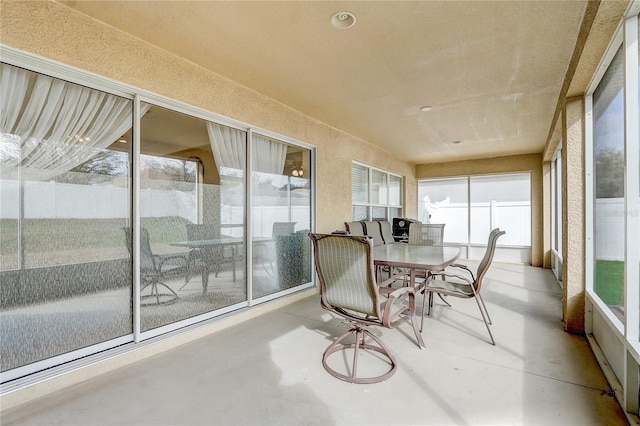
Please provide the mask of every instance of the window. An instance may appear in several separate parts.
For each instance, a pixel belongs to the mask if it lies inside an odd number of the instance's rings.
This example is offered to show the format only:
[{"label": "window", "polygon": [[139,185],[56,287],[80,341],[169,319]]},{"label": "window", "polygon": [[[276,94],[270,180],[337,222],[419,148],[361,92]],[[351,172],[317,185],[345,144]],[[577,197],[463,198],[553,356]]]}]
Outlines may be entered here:
[{"label": "window", "polygon": [[551,224],[552,252],[551,267],[557,279],[562,282],[562,253],[563,247],[562,234],[563,220],[562,215],[563,203],[562,180],[562,150],[558,149],[551,163]]},{"label": "window", "polygon": [[445,223],[444,239],[444,243],[452,243],[469,244],[469,201],[468,178],[459,178],[424,180],[418,182],[418,219],[423,223]]},{"label": "window", "polygon": [[352,166],[352,221],[381,220],[391,221],[393,218],[402,217],[402,177],[377,169],[372,168],[361,164],[354,163]]},{"label": "window", "polygon": [[56,357],[62,363],[69,353],[100,344],[102,349],[124,343],[122,337],[132,334],[132,259],[126,248],[123,228],[131,222],[131,174],[130,170],[133,103],[126,99],[5,64],[0,64],[1,84],[0,92],[11,95],[11,102],[3,103],[3,118],[0,133],[0,288],[2,292],[0,315],[0,366],[4,377],[11,378],[7,371],[17,371],[29,364],[37,364],[41,369],[50,366],[49,359]]},{"label": "window", "polygon": [[[142,103],[142,111],[146,111],[141,117],[139,174],[140,178],[140,230],[148,233],[151,253],[159,258],[163,269],[175,268],[176,274],[164,275],[160,285],[161,302],[173,302],[173,309],[146,308],[141,310],[141,330],[144,332],[247,300],[244,258],[241,254],[245,251],[244,232],[244,164],[246,156],[246,132],[223,126],[154,105]],[[144,264],[144,254],[141,250],[141,303],[155,305],[155,297],[151,292],[151,280]],[[219,245],[179,245],[185,241],[217,240]],[[228,224],[238,224],[240,235],[233,240],[232,229]],[[223,297],[207,297],[222,288],[226,289]],[[228,149],[220,150],[222,144]]]},{"label": "window", "polygon": [[588,205],[587,241],[591,241],[588,254],[589,263],[592,267],[588,274],[587,291],[600,313],[608,318],[633,350],[637,359],[640,329],[640,249],[638,243],[640,232],[640,218],[637,213],[640,209],[640,147],[639,112],[640,108],[639,75],[638,16],[626,19],[614,45],[608,54],[602,67],[603,73],[596,81],[586,97],[586,119],[587,133],[586,172],[591,178],[586,181],[586,197]]},{"label": "window", "polygon": [[268,297],[280,291],[290,291],[311,281],[311,249],[308,234],[311,229],[311,197],[309,165],[311,164],[311,153],[309,149],[289,144],[284,141],[254,133],[252,138],[253,154],[251,173],[252,195],[252,246],[253,250],[252,287],[252,299]]},{"label": "window", "polygon": [[625,161],[624,88],[624,52],[621,46],[593,94],[593,144],[594,166],[594,253],[595,257],[594,268],[594,291],[611,310],[623,320],[624,308],[625,226],[624,216],[625,208],[625,192],[624,183]]},{"label": "window", "polygon": [[426,180],[418,181],[418,219],[424,223],[445,223],[444,242],[451,244],[461,244],[468,245],[471,251],[470,257],[474,257],[472,248],[486,245],[490,231],[496,227],[506,231],[506,235],[500,240],[500,246],[509,246],[531,248],[531,194],[529,174],[507,174],[503,175],[481,176]]}]

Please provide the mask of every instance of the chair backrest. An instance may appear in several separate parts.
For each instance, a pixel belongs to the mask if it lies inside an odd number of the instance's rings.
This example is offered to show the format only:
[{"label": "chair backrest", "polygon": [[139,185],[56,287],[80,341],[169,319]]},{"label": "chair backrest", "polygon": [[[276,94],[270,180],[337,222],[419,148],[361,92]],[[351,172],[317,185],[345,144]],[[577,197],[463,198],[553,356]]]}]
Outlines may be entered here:
[{"label": "chair backrest", "polygon": [[443,246],[443,237],[445,224],[431,224],[411,223],[409,229],[409,236],[408,243],[418,245],[439,246]]},{"label": "chair backrest", "polygon": [[378,221],[366,221],[362,222],[364,227],[365,234],[373,239],[374,246],[384,245],[384,240],[382,236],[380,225]]},{"label": "chair backrest", "polygon": [[272,228],[272,236],[276,236],[292,234],[295,232],[295,226],[297,222],[274,222]]},{"label": "chair backrest", "polygon": [[362,236],[366,235],[364,229],[362,222],[356,221],[358,222],[345,222],[345,225],[346,229],[351,235],[356,236]]},{"label": "chair backrest", "polygon": [[[140,229],[140,266],[142,272],[157,271],[157,266],[150,245],[150,240],[148,230],[144,227]],[[124,227],[126,244],[130,255],[133,256],[133,249],[132,245],[133,239],[132,227]]]},{"label": "chair backrest", "polygon": [[314,260],[320,284],[322,306],[326,309],[332,310],[339,309],[352,311],[380,319],[379,295],[375,279],[373,256],[372,257],[373,244],[371,240],[365,236],[314,234],[309,234],[314,246]]},{"label": "chair backrest", "polygon": [[210,240],[215,239],[219,237],[217,225],[209,224],[195,224],[189,223],[186,225],[187,235],[187,239],[191,241],[198,240]]},{"label": "chair backrest", "polygon": [[390,244],[395,243],[395,240],[393,236],[392,227],[390,222],[386,221],[379,221],[379,223],[384,244]]},{"label": "chair backrest", "polygon": [[488,270],[494,256],[497,240],[501,236],[506,234],[506,232],[499,229],[500,228],[496,228],[491,231],[489,236],[486,250],[485,254],[478,267],[477,272],[476,283],[475,281],[476,290],[479,291],[484,276]]}]

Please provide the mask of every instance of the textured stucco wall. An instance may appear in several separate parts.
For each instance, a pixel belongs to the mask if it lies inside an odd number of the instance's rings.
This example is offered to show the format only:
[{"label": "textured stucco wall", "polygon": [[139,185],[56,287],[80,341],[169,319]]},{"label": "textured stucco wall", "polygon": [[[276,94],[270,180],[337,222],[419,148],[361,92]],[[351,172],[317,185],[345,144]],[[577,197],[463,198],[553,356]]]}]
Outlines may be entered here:
[{"label": "textured stucco wall", "polygon": [[416,186],[413,166],[362,140],[335,129],[263,95],[135,38],[55,2],[43,1],[4,1],[0,3],[0,43],[47,58],[154,93],[316,146],[318,157],[317,180],[317,230],[321,233],[344,228],[343,221],[351,219],[351,161],[356,160],[406,177],[405,204],[408,214],[416,214]]},{"label": "textured stucco wall", "polygon": [[584,102],[582,96],[567,100],[563,116],[563,146],[562,167],[565,172],[563,178],[563,192],[564,196],[563,213],[563,318],[565,330],[571,332],[584,332],[585,296],[585,201],[584,136]]},{"label": "textured stucco wall", "polygon": [[542,266],[543,262],[543,196],[542,192],[543,184],[542,154],[531,154],[523,155],[493,158],[489,159],[418,165],[416,169],[416,179],[463,176],[508,173],[529,172],[531,176],[531,185],[532,221],[531,225],[532,239],[532,266]]}]

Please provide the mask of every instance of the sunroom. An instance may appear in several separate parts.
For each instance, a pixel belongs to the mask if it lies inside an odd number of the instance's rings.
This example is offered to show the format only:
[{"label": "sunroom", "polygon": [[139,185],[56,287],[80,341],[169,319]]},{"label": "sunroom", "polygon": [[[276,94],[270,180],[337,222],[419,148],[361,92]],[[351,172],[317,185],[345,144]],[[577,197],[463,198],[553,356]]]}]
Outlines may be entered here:
[{"label": "sunroom", "polygon": [[[461,247],[461,259],[480,259],[492,227],[506,229],[494,261],[551,270],[562,294],[561,329],[586,338],[622,408],[631,417],[638,414],[640,309],[638,70],[638,4],[634,2],[310,2],[193,2],[144,2],[2,1],[1,7],[0,237],[1,357],[3,407],[10,409],[74,383],[74,370],[91,377],[269,311],[317,295],[308,233],[344,230],[346,221],[407,219],[446,224],[445,245]],[[349,28],[331,26],[333,14],[345,10],[355,18]]]}]

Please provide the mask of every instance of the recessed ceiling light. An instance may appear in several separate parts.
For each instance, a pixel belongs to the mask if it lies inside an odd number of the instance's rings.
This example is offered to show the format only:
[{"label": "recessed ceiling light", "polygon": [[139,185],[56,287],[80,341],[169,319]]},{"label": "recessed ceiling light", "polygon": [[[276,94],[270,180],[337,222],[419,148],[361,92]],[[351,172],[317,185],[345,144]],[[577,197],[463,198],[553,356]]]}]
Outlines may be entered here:
[{"label": "recessed ceiling light", "polygon": [[344,12],[338,12],[331,16],[330,21],[332,26],[338,29],[346,29],[351,27],[356,23],[356,18],[354,14],[350,12],[342,11]]},{"label": "recessed ceiling light", "polygon": [[422,106],[421,108],[420,106],[420,111],[425,112],[427,112],[433,109],[432,108],[431,106]]}]

